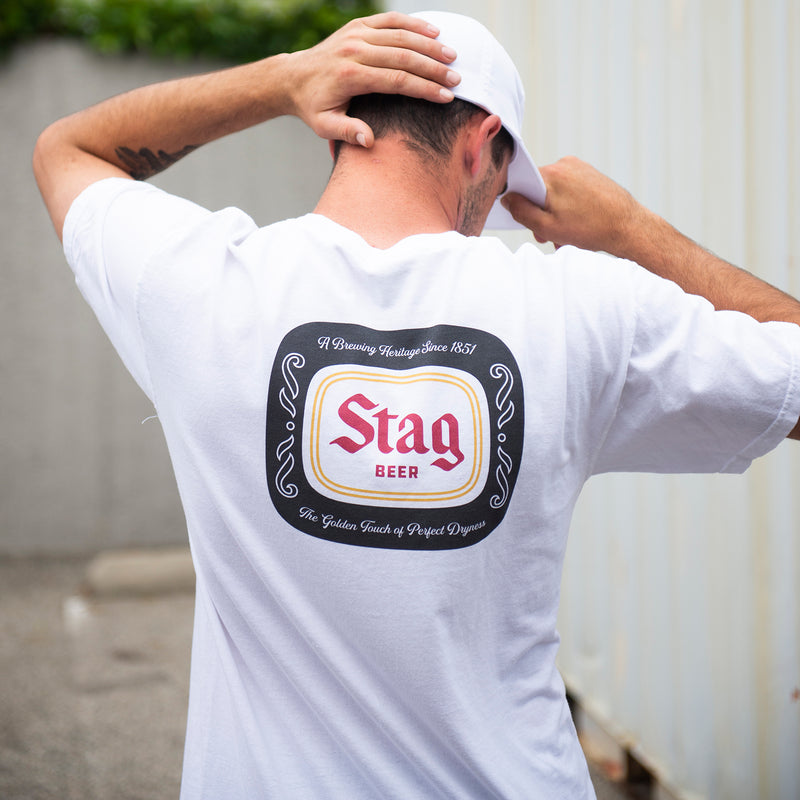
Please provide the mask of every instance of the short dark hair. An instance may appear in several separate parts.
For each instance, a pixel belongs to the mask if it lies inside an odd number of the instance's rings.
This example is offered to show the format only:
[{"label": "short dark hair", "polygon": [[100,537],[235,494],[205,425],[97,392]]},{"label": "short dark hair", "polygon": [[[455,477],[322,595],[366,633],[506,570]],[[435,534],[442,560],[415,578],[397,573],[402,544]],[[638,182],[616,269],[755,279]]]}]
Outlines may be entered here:
[{"label": "short dark hair", "polygon": [[[361,119],[371,126],[376,139],[393,132],[407,136],[406,144],[424,158],[439,162],[450,156],[453,142],[460,131],[473,116],[481,111],[478,106],[457,98],[446,104],[441,104],[401,95],[369,94],[352,97],[348,111],[349,116]],[[492,142],[492,157],[495,167],[500,168],[506,154],[514,151],[514,141],[506,129],[502,128]],[[335,142],[334,154],[337,158],[342,142]]]}]

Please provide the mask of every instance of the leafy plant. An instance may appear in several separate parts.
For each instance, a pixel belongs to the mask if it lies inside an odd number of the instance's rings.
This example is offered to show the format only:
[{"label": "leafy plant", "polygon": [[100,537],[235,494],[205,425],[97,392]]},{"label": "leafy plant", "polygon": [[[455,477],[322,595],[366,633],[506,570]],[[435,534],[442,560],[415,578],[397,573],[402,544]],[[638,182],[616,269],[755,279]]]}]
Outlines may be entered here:
[{"label": "leafy plant", "polygon": [[275,0],[269,4],[243,0],[0,0],[0,53],[8,52],[17,42],[42,35],[80,37],[102,52],[142,52],[164,57],[204,57],[236,62],[250,61],[280,52],[288,52],[312,46],[352,18],[374,13],[378,10],[375,0],[340,0],[334,3],[321,0]]},{"label": "leafy plant", "polygon": [[30,38],[40,33],[49,32],[53,15],[55,10],[55,0],[0,0],[0,52],[5,52],[17,41]]}]

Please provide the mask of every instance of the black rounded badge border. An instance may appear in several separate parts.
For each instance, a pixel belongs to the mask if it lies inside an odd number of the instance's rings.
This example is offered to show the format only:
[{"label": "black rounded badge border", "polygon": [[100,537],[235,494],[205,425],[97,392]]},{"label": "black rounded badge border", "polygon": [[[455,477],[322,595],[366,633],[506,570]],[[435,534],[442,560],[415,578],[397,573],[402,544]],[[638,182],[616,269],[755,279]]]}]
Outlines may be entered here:
[{"label": "black rounded badge border", "polygon": [[[347,323],[317,322],[301,325],[288,333],[279,346],[271,372],[267,402],[266,427],[266,474],[270,497],[278,513],[290,525],[306,534],[342,544],[390,549],[423,550],[456,549],[471,546],[486,538],[503,520],[515,486],[522,455],[524,424],[523,388],[518,367],[508,347],[493,334],[463,326],[439,325],[427,328],[385,331]],[[479,495],[463,505],[440,508],[412,509],[348,503],[319,494],[307,481],[303,466],[303,423],[307,390],[316,372],[332,365],[350,365],[402,370],[423,366],[450,367],[472,374],[484,388],[488,402],[490,429],[490,461],[486,484]]]}]

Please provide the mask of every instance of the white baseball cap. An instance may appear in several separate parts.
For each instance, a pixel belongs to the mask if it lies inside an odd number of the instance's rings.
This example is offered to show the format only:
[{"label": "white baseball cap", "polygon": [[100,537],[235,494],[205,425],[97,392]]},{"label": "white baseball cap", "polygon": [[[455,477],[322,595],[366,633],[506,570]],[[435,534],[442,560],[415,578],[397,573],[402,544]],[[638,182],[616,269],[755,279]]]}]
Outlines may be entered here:
[{"label": "white baseball cap", "polygon": [[[425,20],[440,30],[439,40],[456,51],[458,57],[449,66],[461,75],[461,82],[451,89],[456,97],[476,105],[488,112],[499,116],[504,127],[514,139],[515,150],[508,168],[508,190],[522,194],[538,205],[543,206],[546,198],[546,188],[538,168],[526,148],[521,136],[525,97],[521,78],[510,56],[495,38],[482,24],[467,16],[442,11],[421,11],[411,15]],[[487,218],[486,227],[492,229],[522,228],[497,199]]]}]

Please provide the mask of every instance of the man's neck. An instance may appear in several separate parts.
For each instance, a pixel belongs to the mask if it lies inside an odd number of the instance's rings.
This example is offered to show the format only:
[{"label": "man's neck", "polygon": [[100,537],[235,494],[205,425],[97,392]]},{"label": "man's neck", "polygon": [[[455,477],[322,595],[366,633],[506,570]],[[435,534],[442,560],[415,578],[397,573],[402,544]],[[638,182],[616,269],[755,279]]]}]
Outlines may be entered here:
[{"label": "man's neck", "polygon": [[448,181],[440,169],[432,168],[400,141],[395,139],[378,139],[370,150],[348,146],[343,147],[337,164],[315,211],[358,234],[374,247],[384,249],[411,235],[422,233],[436,233],[456,229],[458,213],[458,193],[452,180]]}]

